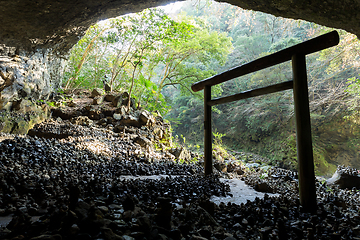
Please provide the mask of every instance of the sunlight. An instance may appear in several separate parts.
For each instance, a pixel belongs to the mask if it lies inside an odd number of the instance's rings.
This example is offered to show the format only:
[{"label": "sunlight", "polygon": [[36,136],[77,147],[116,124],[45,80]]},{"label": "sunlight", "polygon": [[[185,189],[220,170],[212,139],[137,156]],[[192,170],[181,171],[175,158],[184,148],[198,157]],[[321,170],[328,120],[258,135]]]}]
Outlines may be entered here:
[{"label": "sunlight", "polygon": [[169,5],[157,7],[164,10],[166,14],[174,13],[178,11],[179,11],[186,1],[178,1],[178,2],[167,4]]}]

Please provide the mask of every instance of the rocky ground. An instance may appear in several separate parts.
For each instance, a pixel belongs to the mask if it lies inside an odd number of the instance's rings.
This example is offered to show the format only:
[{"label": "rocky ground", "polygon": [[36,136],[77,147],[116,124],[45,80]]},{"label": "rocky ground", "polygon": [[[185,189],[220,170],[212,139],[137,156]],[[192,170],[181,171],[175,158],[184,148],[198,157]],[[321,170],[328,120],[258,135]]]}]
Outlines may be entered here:
[{"label": "rocky ground", "polygon": [[[67,101],[68,107],[53,109],[52,119],[37,125],[26,135],[0,134],[0,215],[12,220],[0,229],[0,239],[127,239],[228,239],[360,239],[359,194],[356,183],[359,171],[346,167],[338,167],[338,178],[331,181],[317,180],[317,191],[318,209],[316,213],[307,213],[299,203],[297,174],[280,168],[255,165],[246,166],[235,159],[216,161],[213,176],[203,177],[202,157],[172,144],[169,127],[158,113],[154,115],[134,106],[130,112],[126,112],[122,103],[127,99],[122,97],[120,104],[113,101],[121,95],[107,97],[101,94],[89,103],[89,98]],[[265,196],[243,204],[227,203],[216,204],[209,199],[214,196],[230,196],[230,187],[219,178],[240,178],[259,192],[278,193],[276,197]],[[161,177],[140,177],[159,175]]]}]

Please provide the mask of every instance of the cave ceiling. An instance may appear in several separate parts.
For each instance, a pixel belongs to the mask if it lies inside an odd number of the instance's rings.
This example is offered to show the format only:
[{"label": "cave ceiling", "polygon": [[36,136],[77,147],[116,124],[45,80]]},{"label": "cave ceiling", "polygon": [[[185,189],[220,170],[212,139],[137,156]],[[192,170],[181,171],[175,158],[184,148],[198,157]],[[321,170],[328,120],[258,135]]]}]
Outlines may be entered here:
[{"label": "cave ceiling", "polygon": [[[135,1],[125,0],[60,0],[56,1],[44,0],[0,0],[0,43],[15,47],[24,50],[34,50],[40,48],[48,48],[55,49],[60,52],[64,53],[75,44],[89,26],[101,20],[133,12],[137,12],[146,8],[164,5],[175,1],[163,0],[139,0]],[[360,36],[360,0],[287,0],[227,0],[226,2],[246,9],[250,9],[264,12],[279,16],[310,21],[330,27],[339,28]]]}]

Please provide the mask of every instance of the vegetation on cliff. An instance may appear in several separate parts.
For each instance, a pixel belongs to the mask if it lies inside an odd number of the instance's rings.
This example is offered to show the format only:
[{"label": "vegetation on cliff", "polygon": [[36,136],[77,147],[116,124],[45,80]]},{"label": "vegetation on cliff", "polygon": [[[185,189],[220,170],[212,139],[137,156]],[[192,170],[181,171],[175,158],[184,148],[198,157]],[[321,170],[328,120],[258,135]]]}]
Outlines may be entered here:
[{"label": "vegetation on cliff", "polygon": [[[203,109],[202,96],[190,92],[188,87],[194,82],[285,48],[332,30],[312,23],[281,18],[259,12],[247,11],[230,5],[212,2],[202,3],[185,2],[180,11],[170,17],[158,9],[147,10],[139,14],[129,15],[98,24],[89,29],[87,33],[72,50],[64,82],[65,87],[102,87],[107,84],[110,90],[129,91],[129,97],[134,97],[138,105],[151,111],[158,110],[172,123],[174,134],[182,137],[186,143],[195,146],[201,146],[203,142]],[[307,57],[307,64],[315,165],[317,173],[321,175],[334,172],[337,165],[342,164],[358,167],[359,152],[358,147],[360,143],[357,136],[359,132],[359,90],[360,42],[355,36],[339,29],[341,40],[339,45]],[[296,169],[296,145],[292,91],[277,93],[218,106],[214,112],[214,133],[223,138],[223,143],[235,151],[253,152],[268,157],[272,165]],[[283,64],[230,81],[214,89],[214,95],[223,96],[289,80],[292,76],[290,62]]]}]

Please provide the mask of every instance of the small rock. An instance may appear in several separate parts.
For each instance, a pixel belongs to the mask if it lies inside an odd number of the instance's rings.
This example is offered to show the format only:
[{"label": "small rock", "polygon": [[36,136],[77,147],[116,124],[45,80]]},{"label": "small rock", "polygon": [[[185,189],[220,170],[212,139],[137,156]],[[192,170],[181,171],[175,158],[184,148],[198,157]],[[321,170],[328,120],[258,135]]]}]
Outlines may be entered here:
[{"label": "small rock", "polygon": [[122,114],[114,113],[113,116],[114,119],[117,120],[121,120],[122,118]]},{"label": "small rock", "polygon": [[105,82],[104,87],[105,92],[110,92],[111,90],[111,88],[109,84],[107,82],[106,84]]},{"label": "small rock", "polygon": [[125,240],[134,240],[136,239],[132,237],[127,235],[124,235],[121,237]]},{"label": "small rock", "polygon": [[77,105],[74,101],[70,101],[67,105],[67,106],[72,107],[76,107]]},{"label": "small rock", "polygon": [[120,121],[120,124],[128,126],[132,126],[136,127],[139,126],[138,118],[134,117],[136,116],[130,115],[126,115],[128,116],[124,116]]},{"label": "small rock", "polygon": [[108,207],[104,206],[100,206],[98,207],[104,214],[108,213],[109,209]]},{"label": "small rock", "polygon": [[92,105],[93,104],[94,105],[98,105],[102,104],[104,100],[104,96],[95,96],[93,99]]},{"label": "small rock", "polygon": [[149,146],[151,145],[151,141],[148,139],[144,137],[140,136],[139,136],[135,138],[134,141],[134,142],[138,143],[141,147],[146,148],[144,147]]},{"label": "small rock", "polygon": [[209,239],[204,237],[193,235],[190,237],[190,240],[207,240]]},{"label": "small rock", "polygon": [[188,161],[191,160],[191,156],[190,154],[185,148],[181,147],[182,148],[174,148],[170,150],[170,153],[174,155],[176,159],[181,160],[179,159],[184,160]]},{"label": "small rock", "polygon": [[142,111],[139,116],[139,122],[141,126],[153,126],[155,124],[155,120],[153,116],[147,111],[145,110],[146,111]]},{"label": "small rock", "polygon": [[254,187],[255,190],[260,192],[264,192],[271,193],[273,192],[273,189],[265,182],[260,182],[262,183],[257,183]]},{"label": "small rock", "polygon": [[34,237],[29,240],[62,240],[62,239],[61,235],[55,234],[57,235],[42,235],[35,237]]}]

